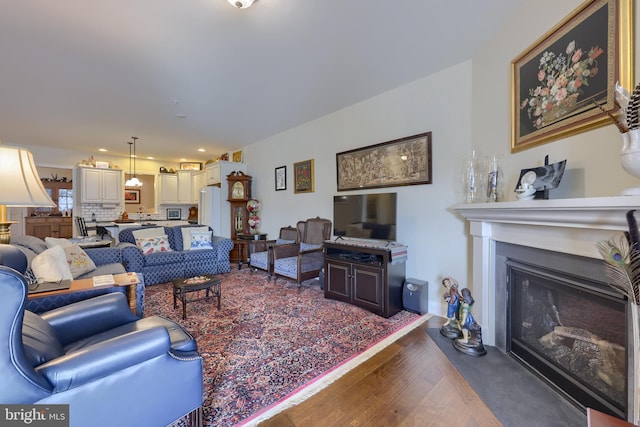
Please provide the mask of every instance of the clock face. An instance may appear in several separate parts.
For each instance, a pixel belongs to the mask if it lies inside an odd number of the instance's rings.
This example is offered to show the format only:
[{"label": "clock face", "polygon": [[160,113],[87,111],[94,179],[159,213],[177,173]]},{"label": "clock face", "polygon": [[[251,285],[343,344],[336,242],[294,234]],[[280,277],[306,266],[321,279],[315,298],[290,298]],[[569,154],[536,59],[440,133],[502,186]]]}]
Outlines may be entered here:
[{"label": "clock face", "polygon": [[242,183],[240,182],[235,182],[232,187],[232,191],[231,196],[232,199],[243,199],[245,196],[244,187]]}]

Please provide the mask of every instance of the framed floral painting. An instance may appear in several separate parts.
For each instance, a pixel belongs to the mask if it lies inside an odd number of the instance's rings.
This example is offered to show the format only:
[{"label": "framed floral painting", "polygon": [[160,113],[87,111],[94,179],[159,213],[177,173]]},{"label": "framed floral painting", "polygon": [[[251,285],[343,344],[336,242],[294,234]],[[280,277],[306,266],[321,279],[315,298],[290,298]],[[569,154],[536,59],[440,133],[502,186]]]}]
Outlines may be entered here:
[{"label": "framed floral painting", "polygon": [[612,122],[608,115],[616,110],[614,95],[616,81],[628,89],[633,89],[632,44],[632,0],[591,0],[583,4],[511,62],[512,78],[511,151],[515,152],[604,125]]},{"label": "framed floral painting", "polygon": [[309,193],[314,192],[314,159],[302,161],[300,162],[294,163],[294,193]]}]

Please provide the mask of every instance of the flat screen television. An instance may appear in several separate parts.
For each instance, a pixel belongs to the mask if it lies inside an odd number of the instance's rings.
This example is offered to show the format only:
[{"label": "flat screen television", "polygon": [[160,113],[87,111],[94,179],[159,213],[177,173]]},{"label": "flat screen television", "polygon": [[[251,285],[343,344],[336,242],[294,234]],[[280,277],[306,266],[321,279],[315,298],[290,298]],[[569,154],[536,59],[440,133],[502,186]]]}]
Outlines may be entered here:
[{"label": "flat screen television", "polygon": [[334,209],[333,214],[334,236],[396,241],[396,211],[397,193],[378,193],[376,194],[342,195],[334,196]]}]

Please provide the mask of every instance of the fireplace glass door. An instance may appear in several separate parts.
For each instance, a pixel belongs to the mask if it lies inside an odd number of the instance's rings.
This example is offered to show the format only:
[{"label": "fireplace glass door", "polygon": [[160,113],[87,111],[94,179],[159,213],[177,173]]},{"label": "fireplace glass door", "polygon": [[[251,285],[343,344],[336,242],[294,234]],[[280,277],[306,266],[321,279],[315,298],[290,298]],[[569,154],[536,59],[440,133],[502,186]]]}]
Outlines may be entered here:
[{"label": "fireplace glass door", "polygon": [[507,272],[509,296],[508,331],[509,352],[575,403],[583,408],[591,407],[622,418],[626,418],[627,398],[627,302],[622,296],[611,290],[607,284],[593,282],[558,272],[509,260],[507,264]]}]

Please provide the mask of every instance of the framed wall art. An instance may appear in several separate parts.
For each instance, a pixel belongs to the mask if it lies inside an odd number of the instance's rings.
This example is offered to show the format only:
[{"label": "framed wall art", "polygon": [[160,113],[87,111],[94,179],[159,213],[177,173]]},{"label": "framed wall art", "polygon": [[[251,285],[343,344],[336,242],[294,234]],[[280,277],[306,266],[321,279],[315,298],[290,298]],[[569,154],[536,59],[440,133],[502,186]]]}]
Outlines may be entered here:
[{"label": "framed wall art", "polygon": [[511,62],[512,97],[511,104],[511,151],[515,152],[611,123],[608,114],[616,109],[614,95],[616,81],[629,90],[633,90],[632,39],[632,0],[590,0],[583,4]]},{"label": "framed wall art", "polygon": [[311,159],[300,162],[294,163],[294,193],[307,193],[314,192],[314,161],[315,160]]},{"label": "framed wall art", "polygon": [[286,190],[286,166],[283,166],[275,168],[275,190],[278,191]]},{"label": "framed wall art", "polygon": [[337,173],[337,190],[341,191],[423,184],[431,184],[432,180],[431,137],[431,132],[424,133],[340,153],[336,153]]},{"label": "framed wall art", "polygon": [[126,189],[125,188],[124,193],[125,204],[139,204],[140,202],[140,191],[142,190],[136,189]]},{"label": "framed wall art", "polygon": [[242,150],[239,150],[232,153],[232,161],[235,162],[242,162],[243,160],[243,155]]},{"label": "framed wall art", "polygon": [[180,163],[180,169],[183,170],[201,170],[202,168],[202,163],[198,162],[184,162]]}]

